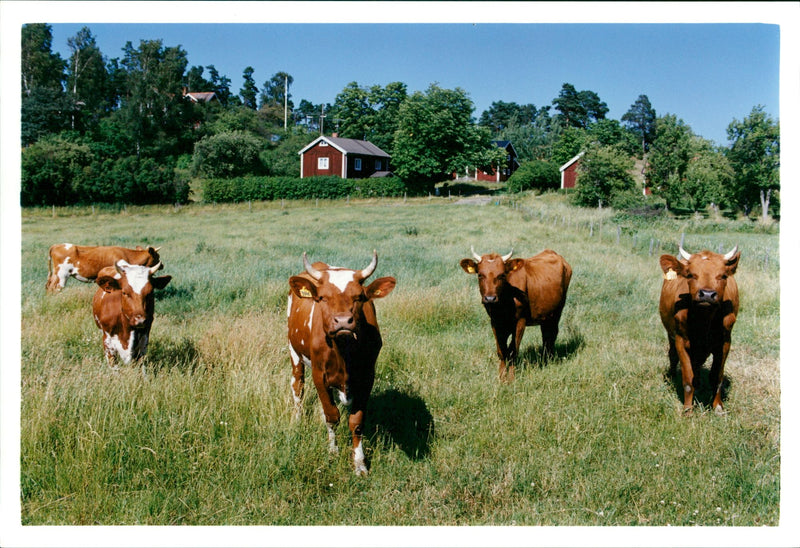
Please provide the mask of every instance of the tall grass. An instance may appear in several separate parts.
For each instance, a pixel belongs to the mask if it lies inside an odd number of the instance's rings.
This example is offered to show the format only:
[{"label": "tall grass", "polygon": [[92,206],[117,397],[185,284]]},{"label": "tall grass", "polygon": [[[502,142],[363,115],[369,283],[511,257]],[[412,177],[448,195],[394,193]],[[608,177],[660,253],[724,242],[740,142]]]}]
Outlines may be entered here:
[{"label": "tall grass", "polygon": [[[740,221],[709,232],[703,222],[659,220],[657,226],[616,227],[612,212],[571,208],[559,196],[499,198],[484,206],[462,205],[448,198],[139,207],[122,210],[25,210],[22,219],[22,354],[21,495],[23,524],[373,525],[778,525],[780,482],[779,302],[777,230],[750,230]],[[362,268],[374,249],[380,254],[376,276],[394,275],[399,283],[392,295],[376,303],[384,339],[367,420],[368,479],[355,478],[347,449],[329,457],[318,401],[309,383],[302,422],[292,425],[285,326],[287,278],[302,269],[301,254],[336,265]],[[648,230],[656,232],[666,248],[676,248],[683,233],[687,249],[739,243],[743,255],[737,275],[743,301],[727,368],[726,416],[708,412],[709,389],[699,391],[700,406],[692,418],[682,417],[678,385],[667,377],[666,339],[656,311],[661,281],[657,249],[650,253]],[[48,245],[64,241],[83,244],[158,245],[172,283],[158,295],[145,378],[136,367],[109,372],[89,309],[94,287],[70,280],[61,295],[44,295]],[[472,245],[480,252],[515,250],[516,256],[529,256],[548,246],[562,254],[575,269],[553,361],[541,361],[539,328],[529,328],[523,341],[523,360],[514,383],[498,384],[494,343],[474,279],[457,267]],[[348,447],[346,420],[338,431],[341,447]],[[633,238],[639,231],[649,246],[634,248]],[[770,258],[755,263],[751,257],[767,250]]]}]

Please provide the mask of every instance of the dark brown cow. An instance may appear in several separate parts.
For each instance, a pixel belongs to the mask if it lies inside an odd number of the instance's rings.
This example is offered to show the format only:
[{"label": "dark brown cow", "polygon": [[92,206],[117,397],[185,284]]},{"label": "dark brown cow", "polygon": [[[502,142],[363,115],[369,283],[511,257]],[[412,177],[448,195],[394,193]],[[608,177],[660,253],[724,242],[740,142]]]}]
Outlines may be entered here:
[{"label": "dark brown cow", "polygon": [[669,343],[669,375],[674,376],[676,366],[680,361],[685,413],[691,411],[698,380],[697,372],[709,355],[713,355],[710,378],[714,392],[712,406],[717,413],[723,412],[722,389],[725,362],[730,349],[731,331],[738,313],[739,303],[738,287],[733,277],[738,265],[740,254],[737,246],[725,255],[704,251],[691,255],[680,246],[680,260],[671,255],[661,255],[660,265],[664,274],[659,309],[662,322],[667,332]]},{"label": "dark brown cow", "polygon": [[134,249],[112,246],[78,246],[66,243],[51,246],[49,252],[49,274],[46,289],[51,292],[59,291],[64,288],[67,278],[71,276],[82,282],[90,282],[95,280],[100,270],[106,267],[113,267],[117,261],[121,259],[133,265],[142,265],[151,267],[161,262],[158,254],[159,248],[148,247],[146,250],[138,246]]},{"label": "dark brown cow", "polygon": [[499,372],[500,378],[514,379],[514,369],[525,327],[535,325],[541,325],[544,354],[551,357],[554,353],[555,342],[558,332],[558,327],[572,273],[570,265],[557,253],[548,249],[528,259],[511,259],[512,252],[504,256],[493,253],[480,256],[472,248],[473,259],[466,258],[459,263],[468,274],[477,274],[482,302],[491,322],[500,361]]},{"label": "dark brown cow", "polygon": [[96,282],[99,287],[92,301],[93,313],[96,324],[103,332],[103,345],[106,358],[110,366],[116,370],[115,362],[117,358],[125,364],[143,357],[146,353],[150,331],[154,316],[154,289],[163,289],[171,281],[171,276],[153,277],[162,266],[160,262],[151,267],[130,264],[123,260],[118,260],[115,266],[103,268],[98,274]]},{"label": "dark brown cow", "polygon": [[305,365],[310,365],[313,380],[321,403],[328,431],[329,448],[332,453],[338,451],[333,428],[339,423],[340,414],[332,392],[337,391],[339,402],[350,405],[349,427],[352,434],[354,468],[357,475],[367,474],[362,438],[367,403],[374,381],[376,361],[382,345],[373,299],[386,297],[396,285],[394,277],[381,277],[365,287],[363,283],[374,271],[377,265],[377,253],[373,254],[372,262],[362,271],[331,267],[321,261],[310,265],[305,252],[302,257],[306,271],[289,279],[288,334],[292,366],[292,392],[295,406],[293,419],[298,420],[301,415]]}]

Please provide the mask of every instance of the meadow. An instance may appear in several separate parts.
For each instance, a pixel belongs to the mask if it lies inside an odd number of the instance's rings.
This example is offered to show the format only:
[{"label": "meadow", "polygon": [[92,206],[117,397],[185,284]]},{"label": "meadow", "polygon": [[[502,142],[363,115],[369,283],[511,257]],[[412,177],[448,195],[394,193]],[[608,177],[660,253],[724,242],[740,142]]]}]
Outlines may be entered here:
[{"label": "meadow", "polygon": [[[23,525],[680,525],[741,526],[780,524],[779,230],[740,220],[619,218],[610,210],[576,210],[559,194],[516,197],[496,196],[481,205],[452,198],[274,202],[104,208],[25,209],[22,214],[21,504]],[[399,282],[392,294],[376,303],[384,341],[367,418],[366,451],[370,476],[355,477],[348,449],[329,457],[316,392],[308,383],[302,422],[292,424],[286,325],[287,279],[302,269],[302,254],[337,265],[362,269],[375,248],[380,256],[375,277],[391,275]],[[736,275],[743,298],[726,371],[726,415],[711,412],[706,365],[694,415],[683,417],[679,383],[667,377],[667,339],[658,317],[659,253],[675,253],[682,238],[688,250],[740,247],[743,255]],[[135,365],[112,374],[105,362],[90,303],[96,286],[71,280],[60,295],[45,295],[48,246],[62,242],[89,245],[157,245],[172,283],[159,293],[144,377]],[[515,382],[498,383],[494,341],[475,281],[458,267],[473,245],[480,254],[492,250],[527,257],[549,247],[564,255],[574,271],[553,360],[542,361],[539,328],[527,329]],[[350,447],[345,420],[338,429],[340,447]]]}]

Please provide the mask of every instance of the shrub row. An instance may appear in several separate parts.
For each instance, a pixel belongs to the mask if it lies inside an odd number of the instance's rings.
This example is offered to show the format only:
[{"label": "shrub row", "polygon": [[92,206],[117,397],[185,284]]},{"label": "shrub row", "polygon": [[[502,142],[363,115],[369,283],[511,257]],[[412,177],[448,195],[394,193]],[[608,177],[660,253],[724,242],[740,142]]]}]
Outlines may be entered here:
[{"label": "shrub row", "polygon": [[218,178],[204,179],[202,185],[204,202],[237,202],[253,200],[296,199],[343,199],[349,196],[356,198],[373,197],[393,197],[402,196],[406,189],[404,184],[399,178],[345,179],[334,176],[319,176],[303,178],[290,177],[245,176],[232,178]]}]

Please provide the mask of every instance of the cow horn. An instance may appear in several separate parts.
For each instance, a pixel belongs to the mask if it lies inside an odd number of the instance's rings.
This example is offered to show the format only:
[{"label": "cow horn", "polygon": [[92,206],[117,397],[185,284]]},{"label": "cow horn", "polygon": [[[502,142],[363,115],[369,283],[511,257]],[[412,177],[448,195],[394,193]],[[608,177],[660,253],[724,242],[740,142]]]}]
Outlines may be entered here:
[{"label": "cow horn", "polygon": [[679,253],[682,258],[686,260],[690,260],[691,256],[682,246],[679,246]]},{"label": "cow horn", "polygon": [[475,246],[471,246],[471,252],[477,263],[480,263],[482,259],[482,257],[475,252],[474,247]]},{"label": "cow horn", "polygon": [[738,245],[739,244],[735,245],[733,249],[726,254],[724,255],[724,259],[727,261],[731,260],[736,254],[738,250]]},{"label": "cow horn", "polygon": [[306,252],[303,252],[303,261],[306,272],[310,275],[316,280],[320,280],[322,276],[322,272],[316,269],[309,263]]},{"label": "cow horn", "polygon": [[150,275],[154,275],[159,270],[163,267],[162,263],[159,261],[158,263],[149,269],[149,271]]},{"label": "cow horn", "polygon": [[509,260],[513,254],[513,246],[511,250],[507,255],[502,256],[503,263]]},{"label": "cow horn", "polygon": [[366,268],[361,271],[361,276],[362,280],[366,279],[373,274],[376,268],[377,264],[377,254],[376,250],[373,250],[373,255],[372,259],[370,263]]}]

